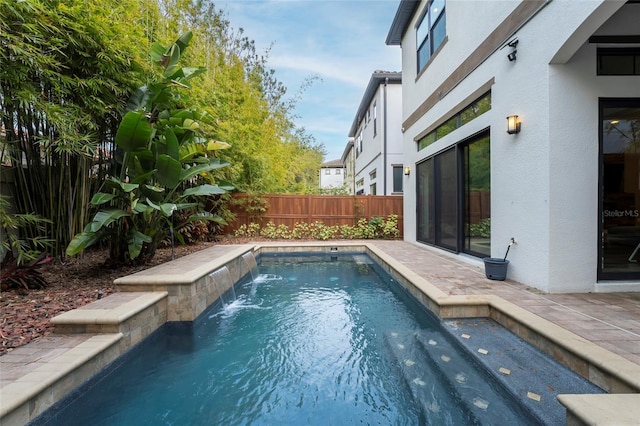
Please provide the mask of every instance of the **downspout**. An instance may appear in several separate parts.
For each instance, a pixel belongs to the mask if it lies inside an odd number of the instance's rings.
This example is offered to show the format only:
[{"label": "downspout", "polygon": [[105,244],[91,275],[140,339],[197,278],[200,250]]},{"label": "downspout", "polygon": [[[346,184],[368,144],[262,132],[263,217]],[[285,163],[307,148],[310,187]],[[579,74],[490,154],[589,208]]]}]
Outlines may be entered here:
[{"label": "downspout", "polygon": [[384,190],[383,195],[386,196],[387,194],[387,132],[387,87],[389,79],[390,78],[386,77],[384,85],[384,98],[383,107],[384,105],[383,120],[384,127],[383,136],[383,184]]}]

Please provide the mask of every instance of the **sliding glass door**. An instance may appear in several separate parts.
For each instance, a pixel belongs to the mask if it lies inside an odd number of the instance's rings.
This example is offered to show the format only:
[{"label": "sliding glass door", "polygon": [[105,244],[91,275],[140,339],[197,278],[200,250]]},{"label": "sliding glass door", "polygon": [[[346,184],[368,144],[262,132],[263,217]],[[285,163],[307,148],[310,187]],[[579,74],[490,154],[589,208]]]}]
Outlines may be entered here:
[{"label": "sliding glass door", "polygon": [[490,135],[486,133],[464,145],[463,150],[463,165],[464,193],[463,203],[464,207],[464,222],[463,226],[464,232],[464,252],[482,257],[491,255],[491,242],[490,238],[491,224],[491,209],[490,154]]},{"label": "sliding glass door", "polygon": [[600,261],[598,272],[598,279],[623,279],[635,280],[640,279],[640,99],[607,99],[600,102],[600,228],[601,241],[599,245]]},{"label": "sliding glass door", "polygon": [[490,166],[489,133],[485,131],[425,160],[417,165],[417,240],[432,245],[456,252],[463,252],[482,257],[490,255]]}]

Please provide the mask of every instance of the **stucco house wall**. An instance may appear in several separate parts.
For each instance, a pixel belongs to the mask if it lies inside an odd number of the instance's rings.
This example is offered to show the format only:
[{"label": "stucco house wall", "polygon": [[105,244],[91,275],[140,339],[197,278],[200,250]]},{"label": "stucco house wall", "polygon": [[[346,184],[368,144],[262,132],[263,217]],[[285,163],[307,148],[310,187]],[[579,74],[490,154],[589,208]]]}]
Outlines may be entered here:
[{"label": "stucco house wall", "polygon": [[345,169],[341,160],[334,160],[322,164],[319,173],[319,185],[321,189],[335,189],[342,188],[344,184],[344,175]]},{"label": "stucco house wall", "polygon": [[[446,5],[446,39],[421,75],[417,75],[415,26],[428,2],[421,2],[408,23],[402,37],[403,107],[405,163],[411,166],[485,129],[490,129],[491,159],[491,254],[495,257],[503,257],[510,238],[514,237],[518,244],[509,251],[509,278],[549,292],[604,291],[608,283],[597,283],[598,241],[598,202],[599,128],[598,107],[599,97],[640,97],[639,76],[596,76],[596,45],[587,40],[594,34],[639,34],[640,5],[613,0],[570,0],[538,1],[540,8],[520,26],[509,32],[491,47],[482,44],[516,17],[512,15],[525,1],[475,1],[447,0]],[[417,151],[415,137],[483,86],[491,89],[491,110],[445,136],[423,150]],[[439,99],[413,123],[410,119],[432,93],[437,93],[443,82],[459,71],[460,64],[481,51],[487,56],[448,92],[439,94]],[[416,242],[416,178],[405,179],[405,240]],[[513,135],[506,134],[506,115],[517,114],[522,122],[521,132]],[[511,50],[505,43],[518,38],[516,61],[509,61],[506,56]],[[640,290],[638,283],[626,283],[624,288],[616,284],[615,289]],[[476,257],[469,262],[481,262]]]},{"label": "stucco house wall", "polygon": [[[364,195],[371,195],[371,184],[376,184],[376,195],[393,195],[393,166],[402,166],[403,162],[402,111],[402,99],[401,74],[397,72],[376,71],[372,75],[364,94],[349,133],[349,137],[353,139],[355,158],[355,192],[362,190]],[[360,180],[364,185],[356,185]]]}]

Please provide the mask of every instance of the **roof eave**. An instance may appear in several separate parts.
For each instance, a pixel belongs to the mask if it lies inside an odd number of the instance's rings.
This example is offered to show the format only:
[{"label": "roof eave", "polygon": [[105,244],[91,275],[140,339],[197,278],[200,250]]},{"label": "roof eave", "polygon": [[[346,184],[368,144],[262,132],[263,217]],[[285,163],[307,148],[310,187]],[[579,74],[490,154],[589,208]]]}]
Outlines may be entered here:
[{"label": "roof eave", "polygon": [[372,74],[372,75],[365,91],[348,135],[350,137],[355,137],[360,119],[364,114],[380,85],[389,79],[388,82],[394,84],[401,84],[402,80],[402,76],[401,72],[377,71]]},{"label": "roof eave", "polygon": [[397,11],[386,39],[386,45],[400,45],[402,40],[403,35],[420,2],[415,0],[401,0],[399,5]]}]

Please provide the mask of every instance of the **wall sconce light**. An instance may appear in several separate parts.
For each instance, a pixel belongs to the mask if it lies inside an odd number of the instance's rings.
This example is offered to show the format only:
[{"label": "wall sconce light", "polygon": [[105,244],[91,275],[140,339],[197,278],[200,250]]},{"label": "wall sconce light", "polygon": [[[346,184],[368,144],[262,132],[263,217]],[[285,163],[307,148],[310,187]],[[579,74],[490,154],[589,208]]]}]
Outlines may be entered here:
[{"label": "wall sconce light", "polygon": [[510,41],[507,45],[507,46],[512,48],[513,49],[507,56],[509,61],[512,62],[516,60],[517,51],[516,47],[518,43],[518,39],[517,38]]},{"label": "wall sconce light", "polygon": [[507,116],[507,133],[510,134],[515,134],[519,133],[521,128],[521,124],[519,120],[518,119],[518,115],[509,115],[511,116]]},{"label": "wall sconce light", "polygon": [[404,174],[405,176],[409,176],[411,172],[411,170],[409,166],[405,166],[404,170]]}]

